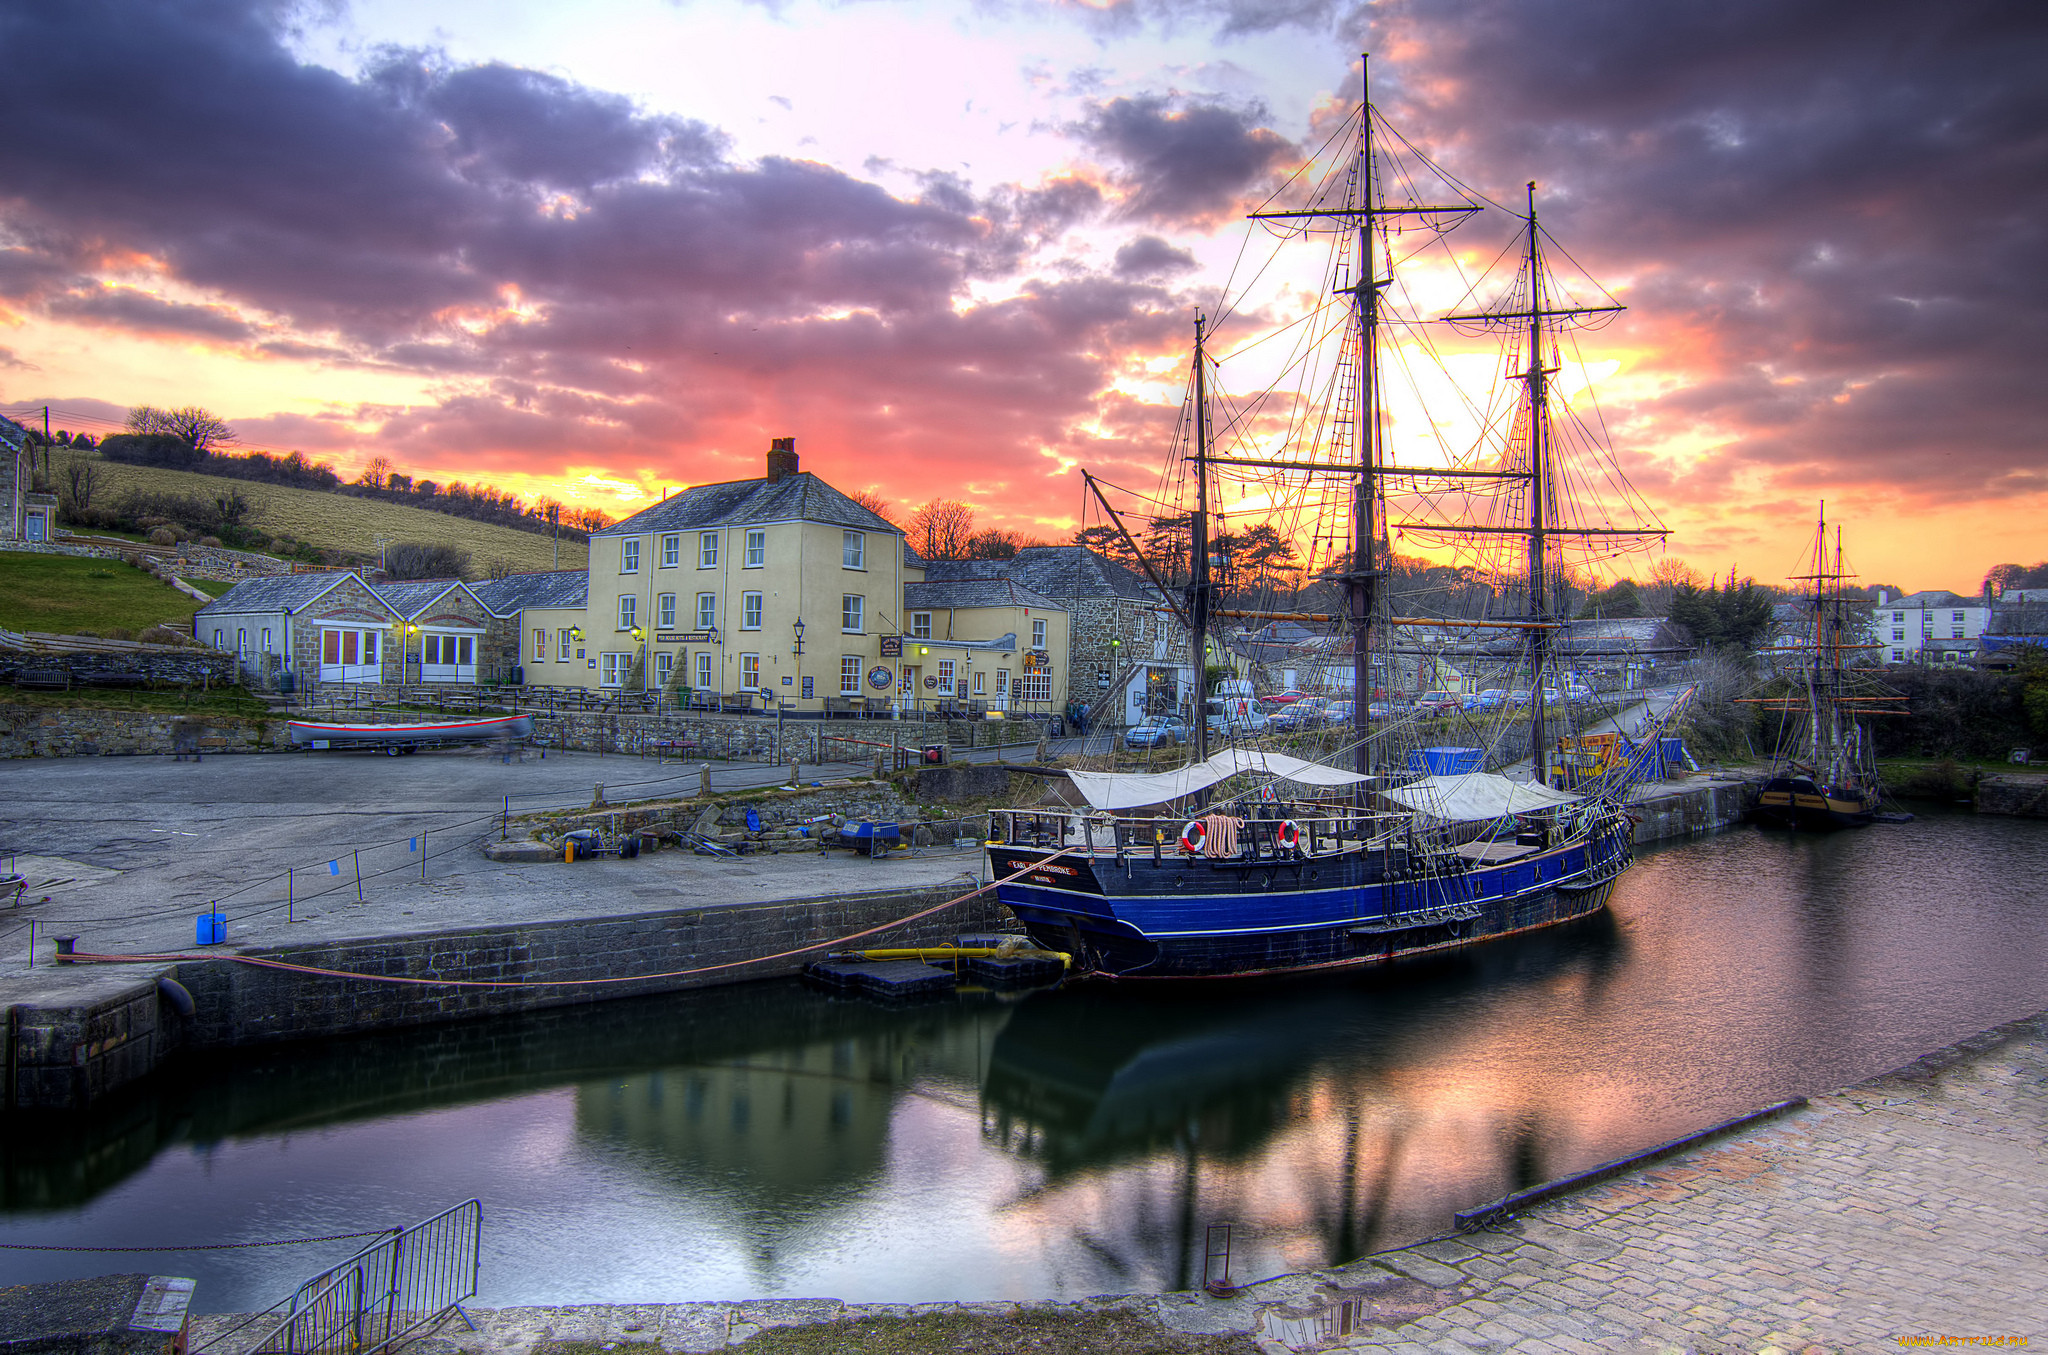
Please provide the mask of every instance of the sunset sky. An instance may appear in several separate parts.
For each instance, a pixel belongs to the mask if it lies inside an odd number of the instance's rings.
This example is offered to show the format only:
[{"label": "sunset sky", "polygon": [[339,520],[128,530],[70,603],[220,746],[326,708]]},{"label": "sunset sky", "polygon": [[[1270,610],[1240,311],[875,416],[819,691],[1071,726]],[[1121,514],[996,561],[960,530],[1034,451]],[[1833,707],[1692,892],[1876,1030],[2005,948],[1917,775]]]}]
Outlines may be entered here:
[{"label": "sunset sky", "polygon": [[1373,52],[1373,100],[1417,143],[1496,200],[1538,181],[1548,227],[1630,310],[1582,342],[1622,464],[1694,566],[1780,581],[1795,565],[1824,496],[1866,581],[1972,590],[1992,563],[2048,559],[2048,295],[2048,10],[2036,3],[1545,0],[984,0],[946,4],[879,0],[367,0],[360,2],[69,0],[0,12],[9,69],[0,97],[0,408],[50,404],[97,432],[135,403],[207,405],[257,447],[306,450],[348,473],[379,451],[419,477],[475,480],[628,513],[669,487],[757,475],[769,437],[794,434],[805,469],[908,506],[939,495],[969,500],[985,525],[1062,538],[1081,520],[1080,465],[1132,484],[1158,481],[1194,311],[1214,307],[1244,238],[1241,218],[1359,97],[1358,52]]}]

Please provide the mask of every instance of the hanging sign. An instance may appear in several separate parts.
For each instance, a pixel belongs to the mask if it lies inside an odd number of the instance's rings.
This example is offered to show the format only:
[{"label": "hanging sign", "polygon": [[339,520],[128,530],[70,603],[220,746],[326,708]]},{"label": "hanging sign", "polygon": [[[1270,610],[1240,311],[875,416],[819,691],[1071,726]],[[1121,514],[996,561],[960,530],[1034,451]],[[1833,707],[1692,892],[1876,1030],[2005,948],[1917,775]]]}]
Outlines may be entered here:
[{"label": "hanging sign", "polygon": [[880,647],[879,652],[881,658],[901,658],[903,649],[903,638],[899,636],[882,636],[879,641]]}]

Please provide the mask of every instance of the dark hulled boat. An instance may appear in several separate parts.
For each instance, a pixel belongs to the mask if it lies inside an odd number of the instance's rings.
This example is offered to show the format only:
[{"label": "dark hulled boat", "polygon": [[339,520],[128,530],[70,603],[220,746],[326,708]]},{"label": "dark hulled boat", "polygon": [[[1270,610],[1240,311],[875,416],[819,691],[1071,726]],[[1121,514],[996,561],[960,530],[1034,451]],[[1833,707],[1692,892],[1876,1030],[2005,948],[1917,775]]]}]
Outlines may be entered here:
[{"label": "dark hulled boat", "polygon": [[[1482,626],[1521,632],[1530,691],[1530,766],[1546,767],[1554,744],[1543,692],[1554,676],[1553,635],[1569,624],[1555,585],[1570,564],[1602,560],[1665,535],[1659,528],[1612,525],[1646,509],[1629,494],[1619,506],[1578,501],[1585,469],[1560,466],[1560,456],[1602,453],[1601,483],[1621,483],[1618,469],[1576,416],[1553,426],[1558,334],[1620,310],[1603,291],[1583,305],[1551,275],[1532,184],[1499,298],[1477,310],[1439,317],[1469,333],[1497,334],[1512,398],[1480,402],[1473,447],[1452,465],[1403,464],[1389,453],[1379,368],[1383,334],[1411,335],[1420,318],[1394,312],[1394,266],[1416,251],[1396,238],[1414,230],[1442,234],[1476,214],[1501,209],[1426,160],[1361,98],[1350,145],[1293,205],[1253,214],[1285,242],[1320,237],[1329,244],[1318,309],[1303,331],[1324,337],[1336,360],[1272,406],[1295,412],[1266,456],[1218,456],[1210,449],[1209,331],[1197,317],[1188,399],[1188,588],[1172,605],[1202,656],[1218,613],[1210,482],[1218,466],[1251,467],[1270,485],[1296,475],[1302,500],[1338,505],[1322,535],[1344,546],[1323,577],[1343,593],[1334,639],[1350,652],[1350,745],[1322,763],[1249,746],[1210,755],[1207,722],[1197,718],[1195,762],[1163,777],[1072,773],[1085,808],[996,813],[988,850],[998,896],[1042,946],[1075,953],[1086,968],[1130,978],[1242,977],[1354,968],[1548,927],[1598,911],[1631,858],[1632,821],[1620,802],[1623,774],[1564,793],[1533,772],[1433,771],[1404,757],[1419,727],[1375,729],[1370,699],[1384,683],[1394,626]],[[1492,577],[1512,578],[1527,607],[1519,616],[1481,620],[1394,618],[1383,582],[1391,563],[1390,525],[1411,541],[1482,551]],[[1227,421],[1241,446],[1259,426],[1240,401]],[[1100,489],[1094,490],[1133,554],[1146,557]],[[1422,520],[1390,522],[1388,488]],[[1598,509],[1580,526],[1570,510]],[[1418,172],[1388,168],[1405,156]]]}]

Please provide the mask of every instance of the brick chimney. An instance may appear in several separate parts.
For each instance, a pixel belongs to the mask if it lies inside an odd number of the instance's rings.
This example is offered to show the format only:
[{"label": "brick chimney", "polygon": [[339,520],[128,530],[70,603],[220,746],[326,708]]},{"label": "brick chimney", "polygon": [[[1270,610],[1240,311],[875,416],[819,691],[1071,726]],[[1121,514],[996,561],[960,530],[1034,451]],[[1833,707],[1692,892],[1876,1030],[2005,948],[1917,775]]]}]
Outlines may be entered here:
[{"label": "brick chimney", "polygon": [[766,462],[766,482],[772,484],[798,474],[798,460],[794,445],[794,436],[773,438]]}]

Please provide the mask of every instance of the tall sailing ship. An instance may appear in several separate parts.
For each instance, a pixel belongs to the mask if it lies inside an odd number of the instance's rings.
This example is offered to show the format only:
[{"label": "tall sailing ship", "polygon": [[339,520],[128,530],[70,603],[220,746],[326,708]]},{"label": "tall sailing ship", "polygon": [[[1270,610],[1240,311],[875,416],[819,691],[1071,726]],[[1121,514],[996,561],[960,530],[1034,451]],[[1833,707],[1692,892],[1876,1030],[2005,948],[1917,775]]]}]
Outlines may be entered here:
[{"label": "tall sailing ship", "polygon": [[[1071,771],[1074,806],[997,812],[987,850],[999,898],[1041,945],[1075,954],[1091,971],[1129,978],[1253,976],[1355,968],[1564,923],[1599,911],[1631,858],[1632,820],[1621,800],[1628,764],[1548,785],[1554,736],[1570,714],[1547,699],[1559,676],[1556,638],[1569,627],[1559,587],[1572,567],[1656,544],[1664,535],[1597,437],[1598,423],[1559,398],[1563,335],[1621,310],[1603,290],[1563,286],[1551,258],[1562,251],[1538,223],[1534,183],[1521,210],[1495,204],[1419,153],[1371,105],[1368,88],[1329,158],[1305,167],[1251,220],[1286,246],[1323,245],[1320,298],[1298,319],[1240,345],[1273,366],[1265,342],[1302,340],[1278,366],[1294,388],[1222,403],[1228,449],[1217,450],[1215,327],[1197,317],[1184,440],[1166,481],[1191,487],[1187,588],[1170,589],[1091,477],[1087,484],[1189,630],[1198,673],[1223,620],[1282,615],[1223,606],[1215,557],[1223,476],[1254,477],[1268,503],[1280,492],[1323,506],[1322,527],[1301,530],[1333,546],[1318,562],[1342,609],[1321,617],[1348,658],[1352,714],[1325,756],[1298,758],[1226,720],[1213,733],[1197,696],[1190,764],[1158,774]],[[1489,303],[1453,305],[1435,319],[1463,334],[1497,338],[1500,382],[1471,401],[1473,436],[1466,446],[1388,448],[1388,375],[1434,344],[1400,267],[1474,217],[1515,218],[1510,280]],[[1419,715],[1376,724],[1373,698],[1390,686],[1418,632],[1517,639],[1508,667],[1526,684],[1527,773],[1472,768],[1464,753],[1410,747],[1442,729]],[[1416,547],[1450,553],[1498,582],[1519,605],[1487,618],[1394,615],[1390,529]],[[1502,763],[1521,758],[1521,732],[1493,743]],[[1226,294],[1218,319],[1261,307]],[[1462,268],[1447,246],[1434,285]]]},{"label": "tall sailing ship", "polygon": [[1768,825],[1797,829],[1820,830],[1863,826],[1875,821],[1883,800],[1883,791],[1864,719],[1872,715],[1901,713],[1900,697],[1855,679],[1846,657],[1861,647],[1853,639],[1848,573],[1844,565],[1839,525],[1830,544],[1824,503],[1818,518],[1809,574],[1796,577],[1812,586],[1804,605],[1805,620],[1796,650],[1801,662],[1790,693],[1759,699],[1764,708],[1783,715],[1769,777],[1760,789],[1755,818]]}]

